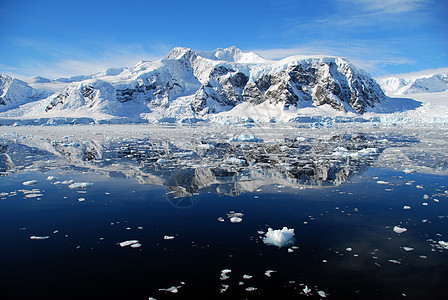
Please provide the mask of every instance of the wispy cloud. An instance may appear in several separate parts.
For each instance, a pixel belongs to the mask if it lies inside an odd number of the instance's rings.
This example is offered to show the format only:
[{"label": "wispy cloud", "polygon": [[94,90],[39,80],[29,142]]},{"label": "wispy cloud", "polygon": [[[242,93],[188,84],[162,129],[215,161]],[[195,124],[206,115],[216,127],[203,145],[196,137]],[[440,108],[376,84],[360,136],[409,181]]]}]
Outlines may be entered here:
[{"label": "wispy cloud", "polygon": [[6,65],[0,65],[0,73],[4,72],[21,77],[26,77],[38,75],[50,78],[64,77],[76,75],[84,75],[99,72],[112,67],[129,67],[134,65],[141,60],[156,60],[162,58],[172,47],[162,43],[156,43],[149,45],[136,44],[120,45],[115,45],[104,43],[94,41],[90,43],[93,50],[88,51],[68,45],[46,41],[39,41],[27,38],[15,38],[13,41],[17,46],[31,48],[36,54],[36,58],[27,60],[14,68]]},{"label": "wispy cloud", "polygon": [[425,8],[431,4],[433,0],[341,0],[348,4],[368,12],[384,13],[387,14],[405,13]]}]

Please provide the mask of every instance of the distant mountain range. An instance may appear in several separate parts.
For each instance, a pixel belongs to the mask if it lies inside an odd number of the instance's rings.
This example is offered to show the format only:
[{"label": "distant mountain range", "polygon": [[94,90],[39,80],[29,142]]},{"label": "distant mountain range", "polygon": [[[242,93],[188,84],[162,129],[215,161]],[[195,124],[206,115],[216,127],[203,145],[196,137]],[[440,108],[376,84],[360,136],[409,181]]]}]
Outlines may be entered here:
[{"label": "distant mountain range", "polygon": [[427,71],[390,76],[378,79],[379,83],[387,95],[409,95],[419,93],[429,93],[440,92],[448,90],[448,68],[444,68],[440,69],[432,70]]},{"label": "distant mountain range", "polygon": [[0,112],[8,112],[0,117],[51,117],[72,115],[83,116],[104,116],[136,119],[177,121],[183,118],[202,118],[215,114],[229,111],[244,104],[243,109],[261,106],[284,110],[308,108],[321,108],[343,113],[362,114],[378,110],[388,106],[388,99],[382,90],[390,94],[405,94],[420,91],[437,91],[447,89],[448,82],[446,73],[413,79],[401,78],[383,78],[380,82],[384,89],[367,73],[343,58],[318,56],[310,57],[294,56],[278,61],[267,60],[252,52],[246,53],[234,47],[207,52],[179,47],[173,49],[164,59],[157,61],[142,61],[132,68],[113,68],[99,73],[52,80],[38,76],[30,78],[26,82],[4,75],[0,76]]}]

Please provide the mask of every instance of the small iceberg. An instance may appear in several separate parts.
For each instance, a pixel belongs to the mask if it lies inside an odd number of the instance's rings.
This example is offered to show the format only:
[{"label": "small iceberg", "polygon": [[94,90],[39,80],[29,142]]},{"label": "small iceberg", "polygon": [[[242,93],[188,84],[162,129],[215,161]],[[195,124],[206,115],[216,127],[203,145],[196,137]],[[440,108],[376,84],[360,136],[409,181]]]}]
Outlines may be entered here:
[{"label": "small iceberg", "polygon": [[394,226],[393,231],[396,233],[400,234],[406,232],[407,230],[406,228],[402,228],[398,226]]},{"label": "small iceberg", "polygon": [[38,181],[36,180],[29,180],[31,181],[27,181],[23,182],[23,185],[28,186],[34,185],[38,183]]},{"label": "small iceberg", "polygon": [[272,228],[268,228],[268,231],[263,239],[263,242],[268,245],[274,245],[280,247],[288,246],[294,244],[295,241],[294,236],[294,229],[289,229],[286,227],[284,227],[280,230],[273,230]]},{"label": "small iceberg", "polygon": [[71,189],[86,189],[93,186],[95,184],[88,182],[81,182],[77,183],[73,183],[68,186]]}]

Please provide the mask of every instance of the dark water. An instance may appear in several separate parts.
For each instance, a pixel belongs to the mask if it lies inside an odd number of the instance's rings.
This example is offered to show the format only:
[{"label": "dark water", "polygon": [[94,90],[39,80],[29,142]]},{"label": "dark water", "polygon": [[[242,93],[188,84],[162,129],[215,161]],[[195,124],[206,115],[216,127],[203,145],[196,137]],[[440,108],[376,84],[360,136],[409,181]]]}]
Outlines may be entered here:
[{"label": "dark water", "polygon": [[[48,128],[29,127],[5,128],[0,143],[0,299],[235,299],[293,299],[297,298],[362,299],[448,299],[448,249],[443,247],[448,240],[448,178],[447,174],[448,148],[445,129],[406,130],[369,127],[360,133],[351,128],[326,129],[221,127],[176,127],[168,128],[145,126],[73,126]],[[268,228],[279,229],[285,226],[295,230],[295,247],[280,247],[264,245],[262,238]],[[65,180],[93,183],[87,189],[71,189]],[[231,141],[230,137],[244,139],[243,133],[252,133],[263,141]],[[241,223],[230,223],[229,212],[244,213]],[[121,247],[118,243],[137,239],[141,247]],[[395,226],[408,229],[402,233],[393,232]],[[37,180],[35,185],[22,185],[29,180]],[[222,277],[222,270],[232,270]]]},{"label": "dark water", "polygon": [[[0,263],[2,299],[147,299],[151,297],[159,299],[180,299],[247,298],[284,299],[305,297],[303,290],[306,286],[311,289],[310,298],[321,298],[317,292],[324,291],[329,299],[396,299],[406,297],[412,299],[444,299],[448,291],[448,250],[437,247],[437,241],[448,241],[448,199],[444,191],[448,189],[446,176],[414,174],[371,168],[341,186],[310,189],[285,188],[272,185],[234,197],[205,193],[181,199],[194,204],[185,209],[173,205],[173,196],[165,187],[139,184],[135,179],[113,178],[95,174],[56,169],[44,173],[33,171],[0,177],[1,192],[39,189],[40,198],[24,198],[24,192],[1,197],[0,204],[1,259]],[[266,231],[268,227],[279,229],[284,226],[295,229],[297,249],[290,254],[287,249],[264,245],[257,231]],[[65,184],[55,185],[45,179],[52,174],[60,180],[72,179],[76,182],[91,182],[95,185],[83,191],[69,189]],[[230,223],[226,215],[229,211],[244,212],[242,223]],[[140,248],[121,247],[116,243],[136,239],[142,244]],[[222,269],[232,269],[228,280],[220,280]],[[177,294],[158,290],[180,285]],[[39,181],[35,186],[23,186],[22,182],[33,179]],[[407,228],[401,235],[392,231],[395,225]],[[45,240],[31,240],[29,236],[50,236]],[[221,284],[230,285],[225,293],[220,293]],[[276,270],[270,278],[264,274],[267,270]],[[415,248],[409,252],[402,250],[403,246]],[[164,235],[174,236],[173,240],[164,240]],[[256,291],[246,291],[246,287],[256,287]],[[244,274],[252,275],[252,279],[243,279]],[[217,217],[223,217],[226,222],[218,222]],[[390,184],[377,184],[378,179]],[[406,204],[412,209],[403,210]]]}]

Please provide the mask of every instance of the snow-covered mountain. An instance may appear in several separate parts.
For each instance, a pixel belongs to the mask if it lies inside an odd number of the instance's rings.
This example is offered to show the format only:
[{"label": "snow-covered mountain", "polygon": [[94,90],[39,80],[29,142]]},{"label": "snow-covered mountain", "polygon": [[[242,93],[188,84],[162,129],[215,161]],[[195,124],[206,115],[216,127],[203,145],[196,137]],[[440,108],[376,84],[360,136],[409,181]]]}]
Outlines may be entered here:
[{"label": "snow-covered mountain", "polygon": [[45,98],[53,93],[43,90],[35,89],[31,87],[25,82],[10,76],[0,74],[0,112],[8,109],[13,108],[26,103],[32,101]]},{"label": "snow-covered mountain", "polygon": [[303,107],[328,105],[336,110],[363,113],[381,102],[385,96],[378,84],[365,72],[358,69],[346,60],[338,57],[292,57],[279,61],[266,60],[254,53],[245,53],[235,47],[206,52],[179,47],[172,50],[164,59],[152,62],[142,61],[132,68],[115,70],[96,75],[89,79],[72,83],[60,92],[51,97],[44,111],[49,112],[72,110],[85,110],[119,116],[129,115],[142,117],[151,113],[163,111],[168,117],[178,115],[180,109],[184,114],[201,115],[229,110],[239,104],[247,102],[255,105],[267,102],[288,107]]},{"label": "snow-covered mountain", "polygon": [[443,68],[441,69],[433,70],[390,76],[377,79],[379,83],[387,95],[408,95],[420,93],[434,93],[448,90],[448,68]]}]

